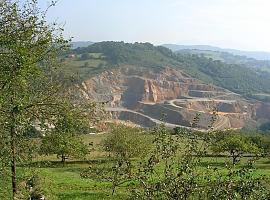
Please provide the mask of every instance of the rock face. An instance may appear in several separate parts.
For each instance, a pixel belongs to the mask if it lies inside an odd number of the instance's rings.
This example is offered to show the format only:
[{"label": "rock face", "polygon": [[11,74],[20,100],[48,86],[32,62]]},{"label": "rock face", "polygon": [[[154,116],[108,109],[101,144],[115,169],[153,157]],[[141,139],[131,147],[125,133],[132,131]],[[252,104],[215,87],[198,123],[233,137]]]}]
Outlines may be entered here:
[{"label": "rock face", "polygon": [[[132,107],[137,105],[139,101],[149,102],[153,102],[155,103],[170,99],[176,99],[184,96],[188,96],[190,92],[195,90],[197,91],[214,92],[217,87],[200,83],[199,81],[190,77],[183,72],[168,68],[162,71],[157,72],[153,71],[147,71],[142,68],[134,69],[128,66],[125,68],[121,68],[116,70],[104,72],[100,75],[83,82],[80,88],[81,92],[85,98],[93,98],[102,101],[110,101],[112,107],[123,105],[127,107]],[[224,93],[226,91],[220,88],[219,91]]]},{"label": "rock face", "polygon": [[190,126],[196,114],[200,113],[200,120],[197,127],[206,129],[211,122],[213,115],[213,110],[217,111],[216,118],[214,125],[217,129],[232,128],[242,128],[248,120],[256,120],[259,118],[270,118],[269,111],[266,115],[265,110],[270,111],[270,106],[265,104],[258,103],[251,103],[234,93],[222,88],[211,85],[205,84],[191,77],[179,70],[176,70],[168,67],[162,70],[156,70],[130,66],[124,66],[124,67],[105,72],[84,82],[78,86],[81,97],[91,99],[102,102],[107,102],[107,110],[110,111],[113,118],[123,120],[129,120],[140,125],[147,127],[151,127],[163,120],[170,126]]}]

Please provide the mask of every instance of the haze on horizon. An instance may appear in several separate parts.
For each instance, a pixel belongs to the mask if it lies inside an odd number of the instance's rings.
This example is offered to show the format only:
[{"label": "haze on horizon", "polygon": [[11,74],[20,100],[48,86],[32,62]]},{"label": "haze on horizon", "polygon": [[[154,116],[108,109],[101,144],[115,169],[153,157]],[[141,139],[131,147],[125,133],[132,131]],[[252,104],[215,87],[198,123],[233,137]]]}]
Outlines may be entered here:
[{"label": "haze on horizon", "polygon": [[[244,50],[251,50],[270,51],[270,42],[269,38],[270,32],[270,11],[270,0],[182,0],[75,0],[60,0],[55,7],[51,8],[48,13],[49,20],[56,20],[58,23],[65,24],[65,34],[68,38],[72,36],[74,41],[105,41],[109,40],[131,42],[150,42],[156,44],[172,43],[177,44],[182,44],[211,45],[226,48],[232,48]],[[48,0],[42,0],[40,6],[44,9],[48,4]]]}]

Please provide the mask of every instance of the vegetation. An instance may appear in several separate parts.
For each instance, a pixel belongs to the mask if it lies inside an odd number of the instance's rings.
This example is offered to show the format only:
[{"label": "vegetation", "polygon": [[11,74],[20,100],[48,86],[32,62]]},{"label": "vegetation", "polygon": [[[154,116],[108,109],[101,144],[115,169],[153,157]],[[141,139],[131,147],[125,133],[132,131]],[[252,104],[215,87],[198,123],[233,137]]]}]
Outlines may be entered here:
[{"label": "vegetation", "polygon": [[189,54],[202,55],[208,58],[210,58],[214,60],[219,60],[228,64],[235,64],[244,66],[250,68],[254,68],[258,70],[262,70],[266,71],[270,69],[270,62],[267,60],[256,60],[256,59],[244,56],[232,54],[233,53],[224,52],[216,50],[209,50],[191,49],[181,49],[183,50],[178,50],[177,53],[182,54]]},{"label": "vegetation", "polygon": [[[268,158],[260,157],[260,161],[247,151],[242,154],[244,157],[233,165],[229,160],[232,156],[224,154],[217,155],[212,150],[217,139],[221,140],[227,134],[231,134],[236,137],[243,138],[261,150],[264,145],[262,138],[269,137],[258,135],[241,135],[242,133],[231,131],[221,132],[223,131],[205,133],[193,132],[187,129],[179,129],[176,135],[162,126],[149,131],[143,131],[137,128],[132,128],[121,125],[114,125],[109,134],[87,135],[81,136],[85,144],[92,143],[88,148],[91,152],[82,159],[70,158],[64,166],[52,156],[42,156],[36,159],[30,164],[35,172],[29,179],[34,188],[36,195],[44,194],[46,198],[55,199],[178,199],[255,199],[268,199],[268,178],[270,174]],[[112,148],[109,153],[107,147]],[[133,142],[131,138],[138,142]]]},{"label": "vegetation", "polygon": [[229,155],[232,159],[232,164],[234,165],[238,162],[239,162],[244,153],[248,154],[252,154],[255,156],[261,153],[258,146],[249,138],[243,135],[235,133],[236,132],[226,132],[222,134],[218,133],[217,135],[217,139],[213,141],[212,147],[212,151],[218,153],[228,153]]},{"label": "vegetation", "polygon": [[123,184],[132,180],[133,166],[134,162],[132,162],[132,158],[141,158],[147,155],[151,147],[151,142],[150,137],[146,135],[145,131],[141,129],[137,128],[130,128],[123,125],[117,125],[113,126],[111,132],[103,142],[103,148],[109,152],[109,156],[113,158],[113,165],[109,171],[105,173],[103,177],[112,182],[112,192],[114,195],[116,188]]},{"label": "vegetation", "polygon": [[[78,105],[74,106],[69,104],[67,104],[61,112],[59,112],[58,120],[54,123],[52,127],[45,131],[45,136],[40,139],[42,139],[40,152],[41,154],[50,155],[56,154],[57,156],[61,158],[61,162],[65,163],[66,159],[71,157],[84,158],[88,152],[87,146],[84,144],[78,134],[86,134],[90,132],[89,126],[94,124],[94,120],[95,116],[89,116],[88,112],[95,111],[94,108],[95,106],[91,104],[87,104],[89,110],[85,109],[85,105]],[[61,103],[65,106],[65,101]]]},{"label": "vegetation", "polygon": [[103,143],[103,146],[104,150],[114,154],[114,156],[119,157],[120,157],[125,160],[129,160],[130,162],[130,159],[136,157],[140,157],[146,154],[147,154],[149,147],[149,143],[152,143],[151,142],[145,133],[145,131],[139,128],[130,128],[123,125],[117,125],[113,126],[111,131],[106,138]]},{"label": "vegetation", "polygon": [[57,104],[56,95],[56,89],[52,81],[55,77],[49,76],[55,66],[53,62],[57,59],[58,53],[67,43],[62,37],[62,35],[55,35],[54,33],[60,30],[56,27],[47,25],[45,19],[45,15],[39,12],[37,8],[36,1],[29,1],[22,5],[17,2],[7,1],[1,1],[0,6],[0,22],[1,26],[0,35],[0,74],[0,114],[1,134],[5,144],[3,149],[8,159],[4,166],[10,166],[11,170],[13,197],[15,199],[18,191],[17,180],[17,164],[21,161],[22,156],[30,145],[26,146],[22,145],[23,141],[27,140],[24,134],[33,121],[38,120],[41,122],[47,119],[49,120],[55,110],[53,105]]},{"label": "vegetation", "polygon": [[[223,131],[195,132],[189,129],[176,128],[174,132],[166,129],[164,125],[159,126],[152,130],[116,125],[110,127],[106,133],[90,135],[90,128],[100,120],[105,118],[101,109],[94,103],[79,99],[73,83],[65,82],[65,72],[59,74],[58,65],[63,65],[67,62],[79,64],[80,69],[88,70],[95,59],[96,72],[121,65],[138,65],[158,70],[167,65],[183,69],[208,81],[213,82],[239,92],[267,92],[268,80],[250,70],[245,69],[245,74],[236,88],[233,85],[243,71],[240,66],[230,65],[201,56],[191,55],[177,55],[163,47],[156,47],[148,43],[127,44],[122,42],[105,42],[94,44],[88,47],[69,51],[67,55],[63,52],[67,43],[59,32],[61,28],[47,25],[44,14],[37,7],[37,1],[33,0],[22,2],[5,0],[0,2],[0,124],[0,199],[36,199],[44,197],[51,199],[189,199],[269,199],[269,160],[265,157],[269,150],[269,135],[247,135],[231,130]],[[259,159],[265,159],[261,165],[257,164]],[[254,85],[247,84],[247,81],[253,81]],[[192,126],[196,127],[197,117]],[[227,158],[232,159],[232,163],[227,162]],[[54,156],[62,157],[60,161]],[[230,81],[226,80],[230,74]]]},{"label": "vegetation", "polygon": [[269,73],[259,72],[253,69],[245,67],[241,65],[229,64],[224,63],[220,61],[215,61],[211,59],[207,58],[203,56],[193,55],[179,55],[179,59],[183,60],[184,65],[189,66],[189,68],[186,68],[189,73],[195,77],[202,80],[222,87],[241,94],[245,96],[250,96],[251,98],[253,94],[261,92],[264,93],[269,93],[267,85],[269,84]]},{"label": "vegetation", "polygon": [[[65,88],[65,82],[55,69],[60,65],[59,56],[67,47],[67,41],[63,39],[60,28],[55,25],[48,25],[45,19],[46,15],[37,8],[37,1],[33,0],[22,2],[4,0],[0,2],[0,23],[1,27],[0,34],[0,118],[1,129],[0,131],[1,145],[1,158],[0,168],[4,186],[6,181],[11,181],[13,199],[23,199],[28,186],[27,184],[23,187],[18,184],[25,181],[23,174],[18,175],[18,166],[26,164],[31,161],[37,152],[38,143],[37,139],[31,137],[28,130],[39,129],[47,131],[54,126],[53,136],[60,132],[67,133],[73,133],[67,125],[65,119],[62,114],[69,115],[74,105],[74,99]],[[87,113],[91,111],[89,107],[82,113]],[[78,115],[73,115],[72,118],[77,119]],[[80,106],[76,103],[76,109]],[[77,128],[82,124],[76,124]],[[70,120],[67,124],[70,126]],[[86,118],[86,114],[82,117]]]},{"label": "vegetation", "polygon": [[[177,135],[173,134],[162,126],[145,134],[150,134],[152,139],[150,151],[145,156],[131,160],[129,167],[115,157],[117,155],[108,158],[109,163],[104,163],[94,166],[82,173],[82,177],[92,180],[111,183],[112,189],[112,198],[121,193],[123,188],[125,188],[126,198],[137,199],[252,199],[256,198],[261,199],[265,199],[269,198],[269,193],[267,189],[268,179],[256,171],[256,163],[259,159],[254,157],[250,152],[254,153],[254,149],[259,150],[261,148],[252,140],[253,136],[242,136],[239,132],[229,131],[225,132],[219,131],[218,133],[214,131],[207,133],[193,132],[187,129],[179,129]],[[211,151],[216,147],[215,142],[217,138],[221,138],[227,134],[231,134],[231,137],[241,138],[250,143],[247,145],[255,148],[248,151],[242,141],[233,141],[237,148],[232,147],[246,156],[241,161],[233,163],[228,162],[226,154],[221,154],[218,158],[215,151]],[[238,150],[240,145],[246,151]],[[223,147],[221,152],[226,151],[227,147]],[[136,144],[144,149],[144,145]],[[121,145],[119,149],[123,149]],[[109,134],[108,138],[112,137]],[[228,158],[231,159],[231,154]]]},{"label": "vegetation", "polygon": [[[253,67],[247,67],[245,63],[226,62],[226,63],[203,54],[181,53],[174,53],[169,49],[160,46],[156,47],[149,43],[135,43],[133,44],[121,42],[101,42],[99,43],[95,43],[87,47],[82,48],[78,48],[68,53],[80,56],[87,54],[98,53],[104,55],[98,59],[90,59],[89,61],[94,60],[104,64],[97,66],[88,68],[76,72],[85,74],[87,69],[89,74],[96,74],[108,69],[111,69],[122,65],[142,66],[156,70],[160,70],[167,66],[183,70],[192,76],[201,80],[207,83],[214,84],[249,97],[256,98],[261,98],[255,94],[262,93],[269,93],[270,73],[259,70]],[[83,76],[85,79],[87,76]]]},{"label": "vegetation", "polygon": [[269,133],[270,129],[270,122],[266,122],[262,124],[261,124],[259,128],[261,130],[267,132],[268,131]]},{"label": "vegetation", "polygon": [[[182,130],[181,134],[173,136],[168,133],[164,127],[155,130],[156,137],[154,141],[155,148],[141,167],[138,174],[136,177],[140,183],[140,187],[137,188],[133,194],[134,199],[239,199],[268,198],[268,192],[261,182],[261,177],[253,177],[251,170],[244,167],[237,169],[232,166],[224,164],[222,168],[211,167],[207,162],[205,163],[207,167],[202,170],[202,157],[206,155],[211,137],[209,139],[209,134],[199,134],[193,133],[188,130]],[[186,141],[180,146],[182,140]]]}]

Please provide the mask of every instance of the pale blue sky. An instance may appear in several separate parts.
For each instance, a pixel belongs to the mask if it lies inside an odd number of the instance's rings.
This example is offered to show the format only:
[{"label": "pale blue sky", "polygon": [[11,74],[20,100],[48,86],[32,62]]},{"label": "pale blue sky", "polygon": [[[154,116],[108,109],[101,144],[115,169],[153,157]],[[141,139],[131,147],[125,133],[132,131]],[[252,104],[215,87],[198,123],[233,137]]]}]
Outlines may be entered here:
[{"label": "pale blue sky", "polygon": [[[60,0],[56,7],[51,8],[48,14],[49,20],[56,19],[58,23],[65,23],[65,36],[74,36],[74,41],[82,41],[80,40],[95,41],[114,40],[118,41],[135,42],[133,41],[143,42],[147,41],[156,44],[170,43],[185,44],[206,44],[230,48],[234,48],[248,50],[259,50],[270,51],[270,0]],[[41,7],[45,7],[47,0],[40,0]]]}]

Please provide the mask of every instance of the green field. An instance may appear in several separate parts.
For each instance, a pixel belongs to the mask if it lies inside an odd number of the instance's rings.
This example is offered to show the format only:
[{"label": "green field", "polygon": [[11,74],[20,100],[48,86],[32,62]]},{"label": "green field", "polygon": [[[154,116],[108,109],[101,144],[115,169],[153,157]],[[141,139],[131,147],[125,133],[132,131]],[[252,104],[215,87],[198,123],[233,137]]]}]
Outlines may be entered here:
[{"label": "green field", "polygon": [[[95,135],[85,135],[83,138],[86,143],[93,142],[93,146],[89,147],[90,153],[85,160],[68,160],[64,166],[55,155],[49,156],[37,157],[34,163],[31,164],[31,170],[32,170],[41,177],[42,187],[42,191],[46,194],[47,198],[54,200],[54,199],[73,200],[106,199],[126,199],[128,196],[128,185],[124,184],[118,188],[116,193],[112,196],[112,183],[107,181],[97,180],[99,179],[82,178],[81,174],[84,170],[88,170],[90,168],[102,168],[105,166],[111,166],[112,162],[107,153],[102,150],[99,143],[105,138],[105,134],[99,134]],[[224,165],[224,162],[230,162],[230,158],[222,157],[205,157],[201,162],[201,167],[204,171],[208,166],[215,167],[220,167]],[[270,177],[270,162],[269,158],[263,158],[257,161],[256,166],[257,169],[254,175],[265,175]],[[240,161],[245,164],[249,158],[245,157]]]},{"label": "green field", "polygon": [[80,59],[81,55],[80,54],[73,58],[68,57],[64,58],[62,58],[62,66],[60,69],[65,75],[78,76],[79,80],[82,80],[87,79],[106,70],[108,66],[108,64],[103,55],[99,53],[89,53],[90,58],[84,59]]},{"label": "green field", "polygon": [[[56,166],[50,166],[42,168],[37,168],[40,174],[45,177],[49,180],[46,185],[44,185],[47,191],[50,191],[53,198],[58,199],[68,200],[73,199],[83,200],[92,199],[124,199],[128,195],[125,191],[124,187],[120,188],[115,195],[111,194],[111,182],[99,182],[92,180],[86,179],[82,179],[79,174],[93,164],[90,162],[70,162],[64,167],[59,164]],[[257,166],[259,174],[264,174],[270,177],[270,163],[267,159],[263,159],[258,162]],[[222,165],[224,161],[223,157],[218,159],[206,159],[205,163],[207,161],[213,165],[220,166],[221,163]],[[91,162],[98,161],[96,159]]]}]

